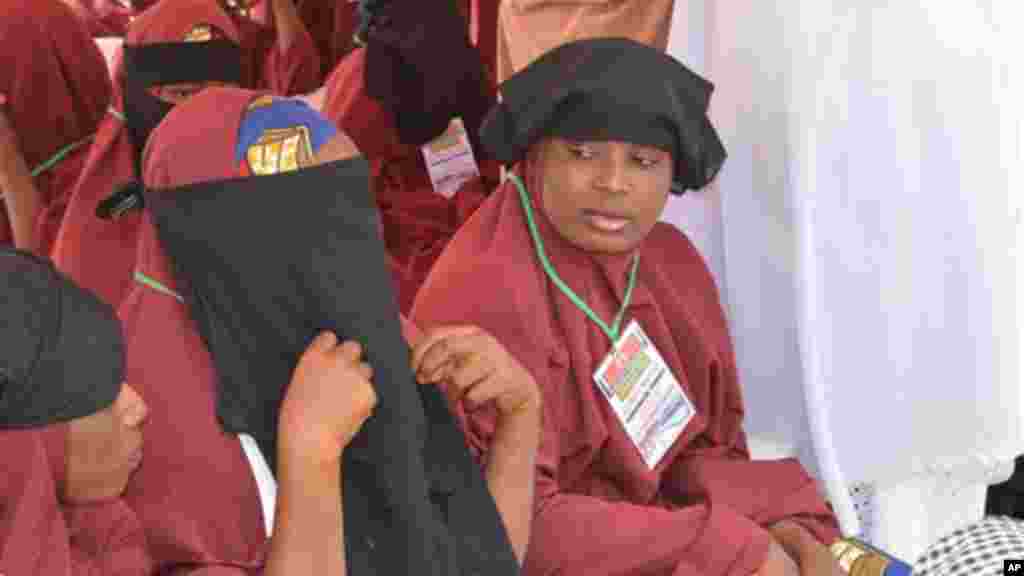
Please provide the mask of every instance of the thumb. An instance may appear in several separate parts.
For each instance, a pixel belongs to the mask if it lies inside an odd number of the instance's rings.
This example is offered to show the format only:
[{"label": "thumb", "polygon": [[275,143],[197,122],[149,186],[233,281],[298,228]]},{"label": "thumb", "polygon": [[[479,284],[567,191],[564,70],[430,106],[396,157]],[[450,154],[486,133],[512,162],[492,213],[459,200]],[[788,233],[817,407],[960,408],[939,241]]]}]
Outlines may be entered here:
[{"label": "thumb", "polygon": [[322,353],[330,352],[337,345],[338,341],[337,337],[333,332],[325,331],[318,334],[311,343],[307,351],[314,351]]}]

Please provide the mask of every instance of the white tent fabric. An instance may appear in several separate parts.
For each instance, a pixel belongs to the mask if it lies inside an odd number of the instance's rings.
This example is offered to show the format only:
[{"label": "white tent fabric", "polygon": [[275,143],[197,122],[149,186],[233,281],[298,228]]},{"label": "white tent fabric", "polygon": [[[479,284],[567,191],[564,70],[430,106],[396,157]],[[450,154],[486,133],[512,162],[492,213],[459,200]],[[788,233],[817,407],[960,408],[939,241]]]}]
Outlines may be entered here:
[{"label": "white tent fabric", "polygon": [[1018,20],[1016,3],[819,0],[759,3],[699,2],[677,4],[669,50],[717,84],[711,113],[731,155],[714,188],[672,204],[666,218],[691,233],[712,264],[727,303],[749,410],[747,431],[791,442],[802,461],[824,481],[847,533],[861,532],[848,489],[866,483],[873,498],[869,539],[904,558],[913,558],[940,535],[981,517],[985,486],[1008,476],[1014,455],[1024,453],[1022,359],[1024,262],[1018,258],[1022,231],[1021,78],[1009,25]]}]

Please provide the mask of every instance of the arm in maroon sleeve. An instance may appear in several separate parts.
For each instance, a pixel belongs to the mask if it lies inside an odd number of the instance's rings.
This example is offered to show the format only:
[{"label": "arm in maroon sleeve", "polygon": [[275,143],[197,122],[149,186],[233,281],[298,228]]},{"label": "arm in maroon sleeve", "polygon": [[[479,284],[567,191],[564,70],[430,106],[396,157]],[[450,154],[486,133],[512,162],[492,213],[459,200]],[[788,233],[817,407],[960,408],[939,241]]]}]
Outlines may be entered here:
[{"label": "arm in maroon sleeve", "polygon": [[77,576],[148,576],[152,566],[147,550],[143,527],[134,512],[122,500],[115,500],[107,503],[65,507],[65,514],[71,546],[73,574]]},{"label": "arm in maroon sleeve", "polygon": [[[558,455],[556,417],[546,401],[540,452],[537,456],[534,517],[524,571],[531,576],[551,576],[564,574],[655,576],[749,576],[763,565],[770,541],[770,535],[753,521],[722,504],[703,504],[671,510],[656,507],[610,502],[594,497],[568,493],[559,485],[557,470]],[[470,412],[458,411],[472,451],[482,463],[488,462],[488,451],[496,426],[496,412],[492,405]]]}]

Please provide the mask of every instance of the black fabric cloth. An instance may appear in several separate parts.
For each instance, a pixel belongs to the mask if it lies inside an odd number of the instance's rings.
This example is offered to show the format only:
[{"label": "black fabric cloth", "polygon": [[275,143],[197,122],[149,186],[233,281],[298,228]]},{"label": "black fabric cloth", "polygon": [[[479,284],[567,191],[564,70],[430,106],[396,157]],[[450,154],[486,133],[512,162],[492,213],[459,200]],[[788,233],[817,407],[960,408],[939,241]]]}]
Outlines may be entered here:
[{"label": "black fabric cloth", "polygon": [[92,414],[110,406],[118,396],[124,377],[124,346],[120,325],[113,309],[60,274],[50,262],[15,249],[1,249],[0,254],[0,358],[0,429],[30,428],[64,422]]},{"label": "black fabric cloth", "polygon": [[141,174],[141,161],[144,148],[150,134],[174,106],[150,94],[149,89],[158,86],[185,83],[198,83],[216,81],[232,84],[242,84],[242,52],[240,46],[229,40],[214,40],[207,42],[182,42],[135,45],[127,44],[123,47],[123,59],[124,75],[122,80],[126,125],[133,145],[136,174]]},{"label": "black fabric cloth", "polygon": [[446,130],[451,119],[461,116],[472,138],[493,101],[488,89],[481,57],[469,38],[468,26],[453,0],[402,2],[383,0],[363,0],[360,5],[362,35],[366,43],[365,83],[367,95],[380,102],[394,116],[396,128],[402,143],[412,146],[421,146],[438,137]]},{"label": "black fabric cloth", "polygon": [[[652,47],[625,38],[598,38],[572,42],[550,51],[501,84],[502,101],[492,108],[481,126],[481,142],[491,158],[511,165],[523,160],[529,147],[537,141],[560,134],[598,137],[659,145],[669,130],[676,159],[674,193],[701,189],[714,178],[725,161],[726,152],[707,115],[713,85],[670,56]],[[581,120],[599,121],[604,121],[588,130],[581,129]],[[581,107],[578,113],[573,110],[573,104]]]},{"label": "black fabric cloth", "polygon": [[1005,516],[1017,519],[1024,519],[1024,456],[1018,456],[1015,460],[1014,473],[1004,482],[988,487],[986,502],[986,515],[994,515]]},{"label": "black fabric cloth", "polygon": [[344,494],[347,563],[352,574],[517,575],[518,566],[491,495],[442,394],[435,388],[417,385],[411,372],[409,347],[404,341],[376,211],[370,192],[368,164],[359,158],[276,175],[203,183],[170,191],[146,190],[145,205],[154,217],[159,238],[199,332],[211,354],[218,376],[218,414],[227,432],[252,434],[275,470],[277,410],[299,356],[317,332],[330,329],[343,339],[357,339],[373,367],[378,406],[344,455]]}]

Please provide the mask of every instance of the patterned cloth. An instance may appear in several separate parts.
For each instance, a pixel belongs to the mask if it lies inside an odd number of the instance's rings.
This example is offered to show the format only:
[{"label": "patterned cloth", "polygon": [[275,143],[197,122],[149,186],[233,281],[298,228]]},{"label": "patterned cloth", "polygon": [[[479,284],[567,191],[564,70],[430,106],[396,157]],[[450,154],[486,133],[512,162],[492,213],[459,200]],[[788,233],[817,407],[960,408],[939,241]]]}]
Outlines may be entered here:
[{"label": "patterned cloth", "polygon": [[988,517],[978,522],[957,530],[939,540],[925,551],[915,564],[914,576],[1001,576],[1003,572],[1004,560],[1024,558],[1024,522],[1006,517]]}]

